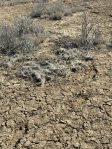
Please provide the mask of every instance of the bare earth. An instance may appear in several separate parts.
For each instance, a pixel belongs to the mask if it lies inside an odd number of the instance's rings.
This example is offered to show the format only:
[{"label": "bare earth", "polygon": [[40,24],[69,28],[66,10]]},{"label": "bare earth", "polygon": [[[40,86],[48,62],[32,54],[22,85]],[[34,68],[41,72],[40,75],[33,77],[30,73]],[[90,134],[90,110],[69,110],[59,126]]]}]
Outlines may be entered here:
[{"label": "bare earth", "polygon": [[[34,84],[30,81],[26,81],[15,76],[15,72],[21,68],[24,64],[23,63],[13,62],[8,65],[4,70],[0,64],[0,136],[0,149],[112,149],[112,50],[107,50],[105,46],[100,49],[94,49],[83,53],[86,54],[92,55],[93,59],[92,61],[80,61],[86,66],[75,73],[71,72],[65,77],[60,77],[53,81],[50,81],[39,87]],[[68,16],[59,21],[50,21],[46,19],[39,20],[39,24],[43,25],[47,29],[51,29],[55,31],[55,34],[49,39],[42,43],[41,47],[31,55],[38,58],[38,56],[43,55],[47,57],[51,57],[55,56],[52,50],[53,41],[50,39],[57,39],[59,35],[63,33],[65,35],[73,36],[79,32],[80,26],[81,11],[78,11],[71,16]],[[89,7],[87,9],[87,14],[90,19],[95,18],[99,21],[104,36],[108,39],[108,34],[112,29],[112,0],[97,0],[90,3]],[[25,4],[21,4],[14,6],[0,6],[0,19],[11,22],[13,16],[19,16],[29,14],[33,6],[33,3],[29,3]],[[0,55],[0,62],[8,63],[9,57]],[[77,1],[73,2],[77,4]]]}]

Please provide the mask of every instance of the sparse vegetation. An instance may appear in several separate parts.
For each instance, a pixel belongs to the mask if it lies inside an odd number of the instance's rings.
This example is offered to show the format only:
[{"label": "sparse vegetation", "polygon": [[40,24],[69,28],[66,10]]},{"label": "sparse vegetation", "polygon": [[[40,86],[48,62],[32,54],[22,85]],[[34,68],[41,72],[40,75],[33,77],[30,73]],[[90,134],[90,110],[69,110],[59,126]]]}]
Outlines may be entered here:
[{"label": "sparse vegetation", "polygon": [[0,0],[0,82],[0,149],[112,149],[112,32],[112,0]]},{"label": "sparse vegetation", "polygon": [[46,10],[46,6],[47,4],[45,2],[41,2],[37,4],[36,3],[32,11],[31,16],[32,18],[36,18],[40,17],[45,14]]},{"label": "sparse vegetation", "polygon": [[32,18],[44,17],[47,17],[51,20],[58,20],[62,19],[63,16],[66,16],[71,14],[71,10],[68,6],[64,4],[59,1],[60,2],[45,3],[47,2],[41,2],[37,4],[36,5],[33,9],[31,15]]},{"label": "sparse vegetation", "polygon": [[88,22],[87,16],[86,13],[83,13],[82,18],[81,27],[81,31],[79,35],[79,36],[74,37],[64,36],[63,36],[56,41],[55,42],[56,47],[58,47],[59,49],[59,47],[67,49],[71,49],[76,48],[87,50],[92,49],[99,46],[103,43],[102,32],[101,33],[100,28],[97,23],[96,25],[95,23],[95,25]]},{"label": "sparse vegetation", "polygon": [[6,54],[11,55],[17,53],[21,51],[27,52],[34,49],[34,48],[38,46],[39,43],[44,42],[42,41],[46,38],[47,34],[45,34],[43,27],[37,25],[33,25],[33,23],[31,19],[26,17],[21,17],[23,18],[18,18],[14,19],[14,24],[12,25],[10,25],[6,23],[2,22],[0,25],[0,50],[2,54]]},{"label": "sparse vegetation", "polygon": [[54,2],[56,3],[52,3],[52,5],[49,5],[47,9],[47,13],[49,17],[49,19],[54,20],[58,20],[62,19],[63,16],[66,16],[71,14],[71,12],[70,8],[62,3],[58,2]]},{"label": "sparse vegetation", "polygon": [[98,25],[96,24],[97,25],[91,24],[89,23],[87,17],[86,13],[84,12],[82,16],[82,28],[81,35],[79,39],[80,39],[80,43],[79,41],[81,47],[86,50],[86,49],[90,49],[96,46],[101,44],[102,42],[103,41],[101,32]]},{"label": "sparse vegetation", "polygon": [[13,26],[11,26],[5,23],[1,22],[0,25],[0,52],[4,54],[9,54],[7,55],[12,54],[14,54],[17,49],[20,48],[21,48],[22,44],[20,43],[20,39],[18,42],[18,34],[16,28]]}]

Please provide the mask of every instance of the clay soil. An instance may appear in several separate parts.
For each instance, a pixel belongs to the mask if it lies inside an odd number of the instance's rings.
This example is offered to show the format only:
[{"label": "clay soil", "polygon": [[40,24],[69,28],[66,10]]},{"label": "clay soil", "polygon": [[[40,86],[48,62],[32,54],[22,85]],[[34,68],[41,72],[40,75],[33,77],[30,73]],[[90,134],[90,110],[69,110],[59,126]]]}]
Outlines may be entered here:
[{"label": "clay soil", "polygon": [[[36,86],[33,82],[16,77],[15,72],[21,68],[25,63],[13,62],[11,57],[0,55],[0,149],[112,149],[112,50],[105,47],[107,46],[102,46],[101,48],[83,52],[86,54],[92,55],[93,59],[92,61],[81,61],[85,67],[77,72],[71,72],[65,77],[59,77],[52,81],[45,82],[45,84],[41,86]],[[42,56],[51,57],[55,56],[52,50],[53,43],[52,38],[57,39],[61,34],[66,35],[73,36],[78,33],[80,29],[81,9],[83,9],[79,2],[74,0],[74,3],[77,4],[76,11],[70,16],[63,17],[63,19],[58,21],[51,21],[47,19],[41,19],[37,21],[47,29],[53,30],[54,34],[41,45],[41,48],[34,52],[31,56],[34,57]],[[100,25],[104,37],[108,40],[109,34],[112,30],[112,0],[102,0],[90,1],[88,0],[87,13],[89,19],[96,18]],[[20,4],[13,6],[0,6],[0,19],[4,20],[10,23],[13,16],[29,15],[31,11],[34,3],[27,3],[25,4]],[[6,67],[2,65],[3,63],[8,65]]]}]

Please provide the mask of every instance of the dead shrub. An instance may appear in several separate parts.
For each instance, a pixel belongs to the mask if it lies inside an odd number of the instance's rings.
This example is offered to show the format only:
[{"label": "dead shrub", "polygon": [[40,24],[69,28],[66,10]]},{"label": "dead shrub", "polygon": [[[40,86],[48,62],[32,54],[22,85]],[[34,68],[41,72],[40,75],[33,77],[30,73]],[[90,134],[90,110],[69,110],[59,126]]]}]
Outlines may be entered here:
[{"label": "dead shrub", "polygon": [[82,49],[89,49],[95,47],[99,45],[103,42],[102,35],[101,30],[100,32],[100,28],[97,23],[96,25],[89,23],[89,22],[87,18],[87,16],[85,12],[84,12],[82,16],[82,25],[81,34],[79,39],[80,41],[79,40],[80,45],[78,45],[84,48]]}]

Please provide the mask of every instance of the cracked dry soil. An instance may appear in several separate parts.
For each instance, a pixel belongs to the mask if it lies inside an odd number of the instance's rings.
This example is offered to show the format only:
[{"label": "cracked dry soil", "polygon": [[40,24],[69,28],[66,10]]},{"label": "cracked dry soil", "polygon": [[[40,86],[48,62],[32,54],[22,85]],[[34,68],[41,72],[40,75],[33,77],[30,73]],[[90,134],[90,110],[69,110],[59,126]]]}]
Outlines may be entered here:
[{"label": "cracked dry soil", "polygon": [[[110,52],[107,53],[99,51],[99,52],[93,54],[97,55],[93,66],[93,62],[89,64],[86,70],[81,70],[77,73],[71,75],[64,79],[60,79],[55,82],[45,84],[44,87],[38,87],[33,85],[29,82],[18,81],[14,80],[7,82],[7,81],[0,84],[0,106],[1,104],[0,113],[0,149],[42,149],[82,149],[112,149],[112,87],[112,79],[111,81],[112,70],[110,69],[111,63],[112,53]],[[94,64],[98,72],[94,71]]]},{"label": "cracked dry soil", "polygon": [[[7,70],[1,69],[0,72],[0,149],[112,149],[112,51],[102,50],[94,50],[89,52],[95,57],[93,61],[86,62],[87,66],[76,73],[71,73],[65,78],[58,78],[52,82],[48,82],[44,85],[40,87],[36,86],[32,82],[21,79],[17,79],[12,76],[12,79],[8,79],[6,71],[10,72],[7,67]],[[21,13],[21,8],[27,5],[26,9],[27,13],[31,6],[26,4],[25,5],[21,5],[10,8],[6,7],[5,9],[12,11],[11,15],[13,15],[15,9]],[[64,27],[63,21],[62,23],[62,29],[60,23],[57,23],[56,28],[63,31]],[[9,14],[6,15],[4,9],[0,11],[5,15],[0,17],[6,18],[10,20]],[[17,69],[14,67],[10,69],[12,69],[12,73]],[[47,52],[43,51],[43,53],[47,55]],[[70,22],[73,18],[72,15]],[[43,20],[39,22],[41,24]]]}]

